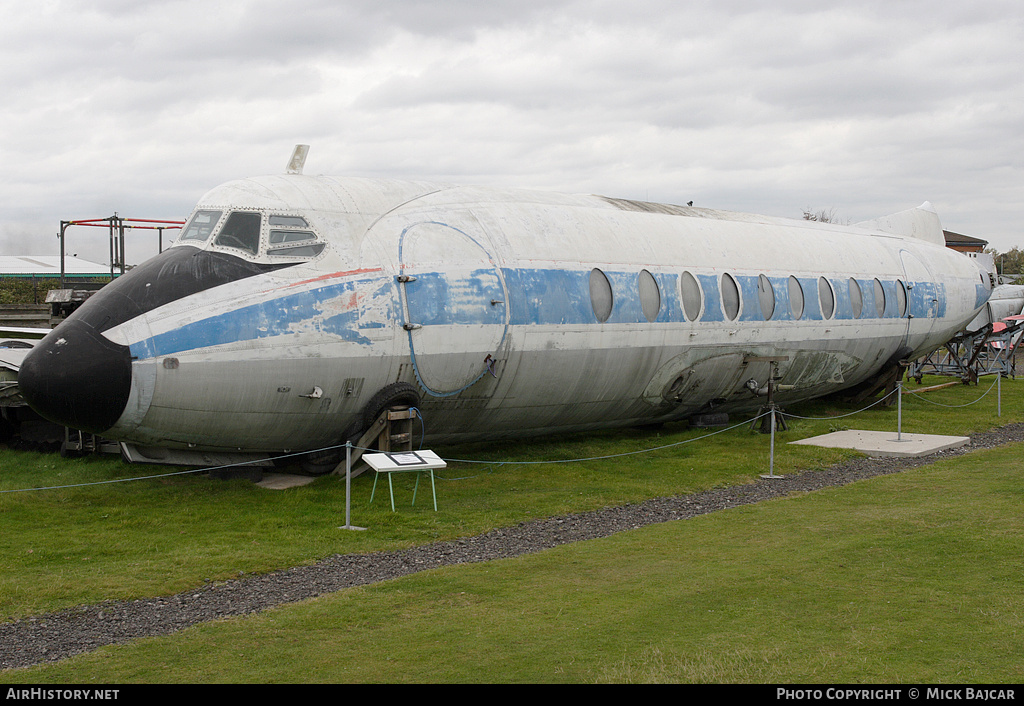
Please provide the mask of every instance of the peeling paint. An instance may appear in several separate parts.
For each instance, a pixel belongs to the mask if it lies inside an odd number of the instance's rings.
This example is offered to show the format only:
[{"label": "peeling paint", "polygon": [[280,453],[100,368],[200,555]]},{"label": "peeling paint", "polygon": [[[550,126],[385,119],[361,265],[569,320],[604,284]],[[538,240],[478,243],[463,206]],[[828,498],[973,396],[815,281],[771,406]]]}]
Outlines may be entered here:
[{"label": "peeling paint", "polygon": [[[310,448],[332,442],[359,417],[369,397],[390,383],[405,382],[419,385],[427,433],[457,439],[592,428],[678,417],[708,406],[739,409],[760,404],[744,386],[751,378],[763,384],[769,367],[746,359],[779,356],[783,383],[792,387],[779,401],[823,394],[867,380],[896,350],[937,347],[973,316],[989,295],[973,263],[924,239],[855,228],[592,197],[294,175],[256,180],[258,191],[229,185],[209,198],[238,198],[240,207],[266,211],[265,197],[307,217],[330,246],[318,260],[272,271],[246,266],[246,279],[192,287],[139,317],[144,326],[127,319],[112,329],[109,338],[130,346],[136,386],[151,388],[134,396],[131,424],[140,442],[156,444],[187,439],[208,447]],[[611,290],[611,308],[599,318],[589,283],[594,269],[602,271]],[[700,287],[699,315],[688,320],[681,290],[693,277]],[[733,320],[723,308],[723,279],[738,287],[739,310]],[[166,371],[152,363],[171,354],[180,360],[180,370]],[[758,288],[768,282],[772,291],[763,311]],[[851,278],[859,290],[859,312],[850,293]],[[362,380],[357,392],[345,380]]]}]

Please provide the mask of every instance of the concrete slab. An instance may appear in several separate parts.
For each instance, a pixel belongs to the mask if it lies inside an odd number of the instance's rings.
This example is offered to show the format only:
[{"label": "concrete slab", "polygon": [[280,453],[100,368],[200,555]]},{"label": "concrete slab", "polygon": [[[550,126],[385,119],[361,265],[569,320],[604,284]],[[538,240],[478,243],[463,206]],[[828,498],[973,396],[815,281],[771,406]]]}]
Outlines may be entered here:
[{"label": "concrete slab", "polygon": [[853,449],[874,457],[916,457],[929,455],[941,451],[968,445],[970,437],[902,433],[897,441],[897,431],[878,431],[846,430],[792,442],[791,444]]},{"label": "concrete slab", "polygon": [[257,483],[261,487],[269,489],[285,489],[305,485],[313,482],[317,477],[283,473],[264,472],[263,476],[263,480]]}]

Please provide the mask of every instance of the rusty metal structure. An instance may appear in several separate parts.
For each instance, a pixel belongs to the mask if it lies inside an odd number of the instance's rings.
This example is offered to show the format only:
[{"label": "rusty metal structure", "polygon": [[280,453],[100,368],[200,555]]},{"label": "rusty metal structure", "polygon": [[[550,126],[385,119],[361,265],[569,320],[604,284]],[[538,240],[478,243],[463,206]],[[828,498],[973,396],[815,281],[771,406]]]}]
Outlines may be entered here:
[{"label": "rusty metal structure", "polygon": [[997,374],[1010,378],[1015,378],[1016,353],[1024,330],[1024,317],[1014,315],[1009,320],[986,325],[981,331],[961,333],[927,356],[912,363],[908,370],[908,377],[916,379],[919,384],[925,374],[959,377],[966,384],[976,384],[981,376]]},{"label": "rusty metal structure", "polygon": [[966,384],[976,384],[981,376],[996,374],[1011,378],[1015,376],[1016,353],[1024,331],[1024,285],[997,285],[977,317],[947,342],[927,356],[913,362],[908,369],[908,377],[916,379],[920,383],[924,374],[931,374],[958,377]]},{"label": "rusty metal structure", "polygon": [[185,221],[127,218],[121,217],[116,214],[105,218],[61,221],[59,234],[61,266],[60,274],[61,280],[61,288],[65,289],[66,233],[71,226],[98,227],[107,228],[109,232],[109,240],[110,274],[111,278],[126,272],[125,249],[126,230],[136,229],[158,231],[158,251],[163,253],[163,235],[165,230],[178,230],[184,225]]}]

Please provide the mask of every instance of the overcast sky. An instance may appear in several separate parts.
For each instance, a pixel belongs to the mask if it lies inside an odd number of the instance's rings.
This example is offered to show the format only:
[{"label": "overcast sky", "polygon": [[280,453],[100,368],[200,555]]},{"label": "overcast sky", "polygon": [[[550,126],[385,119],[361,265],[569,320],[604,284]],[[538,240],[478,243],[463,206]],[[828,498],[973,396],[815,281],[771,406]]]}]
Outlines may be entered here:
[{"label": "overcast sky", "polygon": [[[228,179],[283,171],[295,143],[311,144],[306,173],[397,177],[526,187],[702,206],[799,218],[804,209],[832,209],[840,220],[857,222],[932,201],[946,229],[984,239],[1001,251],[1024,246],[1024,4],[1018,0],[960,0],[833,2],[822,0],[605,1],[465,0],[145,0],[0,0],[0,255],[57,254],[60,220],[109,217],[184,219],[206,190]],[[79,227],[69,232],[69,251],[102,263],[108,259],[105,235]],[[129,259],[139,261],[156,252],[156,235],[140,230],[130,236]]]}]

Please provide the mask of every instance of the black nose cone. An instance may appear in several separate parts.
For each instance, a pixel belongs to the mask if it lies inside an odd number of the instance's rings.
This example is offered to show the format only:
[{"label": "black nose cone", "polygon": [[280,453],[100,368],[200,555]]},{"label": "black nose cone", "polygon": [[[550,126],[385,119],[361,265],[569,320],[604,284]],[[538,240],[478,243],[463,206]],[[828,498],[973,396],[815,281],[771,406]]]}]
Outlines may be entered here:
[{"label": "black nose cone", "polygon": [[19,372],[18,383],[23,397],[30,407],[46,419],[72,428],[99,434],[113,426],[124,410],[131,388],[131,357],[128,347],[110,341],[94,327],[80,319],[70,318],[45,337],[25,358]]}]

